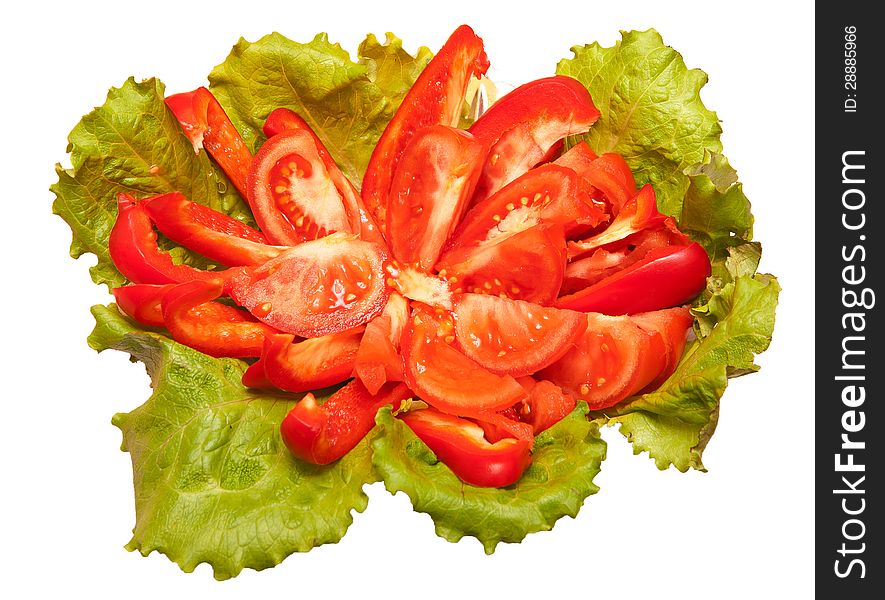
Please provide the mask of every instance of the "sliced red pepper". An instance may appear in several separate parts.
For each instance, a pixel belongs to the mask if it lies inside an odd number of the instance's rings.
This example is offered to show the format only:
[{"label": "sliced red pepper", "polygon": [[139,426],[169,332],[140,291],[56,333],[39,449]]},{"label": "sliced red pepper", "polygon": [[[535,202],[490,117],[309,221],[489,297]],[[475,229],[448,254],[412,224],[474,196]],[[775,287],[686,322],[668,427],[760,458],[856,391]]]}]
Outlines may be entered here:
[{"label": "sliced red pepper", "polygon": [[654,228],[662,224],[668,217],[657,210],[656,197],[651,185],[646,184],[622,207],[608,227],[601,232],[589,238],[576,242],[569,242],[568,246],[570,259],[580,258],[595,249],[621,240],[644,229]]},{"label": "sliced red pepper", "polygon": [[528,423],[520,420],[515,408],[511,407],[498,412],[483,414],[477,417],[471,417],[470,420],[476,423],[483,429],[485,439],[492,443],[504,439],[512,438],[528,441],[532,446],[534,442],[534,434],[532,426]]},{"label": "sliced red pepper", "polygon": [[174,264],[170,255],[159,248],[157,244],[157,234],[153,229],[149,215],[145,206],[126,193],[121,193],[117,195],[118,205],[118,216],[109,237],[109,253],[117,269],[126,277],[135,283],[154,284],[180,283],[195,280],[205,281],[227,277],[227,272],[212,272],[204,271],[185,265]]},{"label": "sliced red pepper", "polygon": [[458,478],[471,485],[485,487],[505,487],[517,482],[531,462],[531,442],[523,439],[506,438],[492,443],[485,439],[483,429],[471,421],[429,408],[405,412],[400,417],[411,429]]},{"label": "sliced red pepper", "polygon": [[277,256],[285,249],[269,245],[263,234],[233,218],[203,205],[189,201],[181,193],[174,192],[141,200],[154,224],[166,237],[204,256],[227,266],[235,266],[259,264]]},{"label": "sliced red pepper", "polygon": [[697,242],[686,246],[670,246],[653,250],[640,261],[593,285],[571,295],[561,297],[556,302],[556,307],[587,312],[597,312],[612,315],[632,314],[677,306],[691,300],[703,289],[711,272],[710,260],[705,250]]},{"label": "sliced red pepper", "polygon": [[586,132],[600,115],[587,90],[580,82],[569,77],[557,75],[524,84],[498,100],[470,128],[470,132],[491,148],[474,196],[474,203],[480,202],[542,161],[554,146],[565,136]]},{"label": "sliced red pepper", "polygon": [[577,173],[580,177],[584,177],[585,170],[589,168],[590,164],[599,158],[586,141],[581,141],[553,161],[554,164],[571,169]]},{"label": "sliced red pepper", "polygon": [[260,360],[249,367],[243,377],[243,384],[249,387],[269,387],[268,383],[279,389],[292,392],[302,392],[322,388],[340,383],[351,377],[364,328],[360,327],[353,330],[295,342],[295,336],[284,334],[269,335],[265,340]]},{"label": "sliced red pepper", "polygon": [[269,138],[285,132],[299,130],[308,132],[313,137],[317,151],[335,188],[342,199],[349,223],[349,231],[359,234],[361,239],[378,243],[383,243],[383,238],[380,230],[373,220],[365,206],[359,193],[351,182],[341,171],[321,140],[310,127],[305,120],[293,111],[285,108],[278,108],[271,112],[264,124],[263,131]]},{"label": "sliced red pepper", "polygon": [[211,356],[240,358],[256,357],[261,354],[265,336],[276,334],[277,330],[255,320],[248,312],[213,301],[222,294],[223,286],[221,280],[207,282],[201,281],[192,281],[175,286],[164,294],[162,299],[163,319],[174,340]]},{"label": "sliced red pepper", "polygon": [[355,359],[354,373],[372,394],[376,394],[385,383],[393,381],[404,381],[403,364],[399,352],[401,338],[409,316],[408,302],[399,294],[392,292],[382,314],[367,324]]},{"label": "sliced red pepper", "polygon": [[142,324],[154,327],[161,327],[165,325],[161,303],[163,296],[177,284],[154,285],[150,284],[131,284],[123,287],[114,288],[113,293],[118,307],[127,315]]},{"label": "sliced red pepper", "polygon": [[486,149],[467,132],[443,125],[434,125],[417,132],[405,148],[396,169],[390,187],[386,226],[386,236],[393,256],[402,263],[422,271],[429,271],[435,264],[444,245],[463,216],[482,168]]},{"label": "sliced red pepper", "polygon": [[370,394],[358,379],[354,379],[335,393],[320,405],[311,393],[306,394],[284,418],[280,427],[281,437],[288,448],[296,457],[314,464],[328,464],[342,457],[355,447],[375,425],[375,415],[382,406],[391,405],[396,409],[401,401],[413,396],[404,384],[387,384],[375,395]]},{"label": "sliced red pepper", "polygon": [[636,184],[632,172],[623,157],[615,153],[606,153],[581,170],[581,176],[586,178],[592,186],[600,190],[612,207],[613,214],[617,215],[625,205],[636,194]]},{"label": "sliced red pepper", "polygon": [[177,119],[196,150],[203,146],[219,165],[243,198],[246,198],[246,182],[252,156],[244,141],[215,97],[203,86],[191,92],[176,94],[168,97],[165,102]]},{"label": "sliced red pepper", "polygon": [[483,49],[482,41],[469,26],[463,25],[456,29],[440,50],[427,65],[403,99],[395,114],[385,129],[373,151],[362,183],[362,196],[376,223],[383,229],[385,225],[391,183],[398,164],[404,150],[416,132],[428,126],[439,124],[456,127],[460,121],[466,88],[472,76],[480,77],[489,68],[489,61]]}]

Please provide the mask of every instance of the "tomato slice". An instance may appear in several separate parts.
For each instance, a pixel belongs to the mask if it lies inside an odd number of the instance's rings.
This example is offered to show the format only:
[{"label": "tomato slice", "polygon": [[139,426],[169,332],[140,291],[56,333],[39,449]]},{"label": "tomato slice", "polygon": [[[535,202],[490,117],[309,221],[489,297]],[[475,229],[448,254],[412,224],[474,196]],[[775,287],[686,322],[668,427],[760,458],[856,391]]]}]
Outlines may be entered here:
[{"label": "tomato slice", "polygon": [[646,184],[622,207],[608,227],[601,232],[587,239],[576,242],[569,242],[569,259],[579,258],[596,248],[619,241],[644,229],[648,229],[660,226],[668,218],[657,210],[655,193],[651,185]]},{"label": "tomato slice", "polygon": [[417,132],[404,150],[391,183],[387,213],[386,236],[393,256],[406,266],[413,266],[419,270],[428,271],[434,266],[444,245],[461,219],[480,172],[486,149],[468,133],[451,127],[435,125]]},{"label": "tomato slice", "polygon": [[682,356],[687,340],[687,335],[693,324],[693,319],[689,307],[685,306],[631,315],[633,322],[646,331],[658,334],[662,337],[666,349],[665,358],[665,366],[662,372],[646,386],[645,390],[653,390],[658,388],[675,370]]},{"label": "tomato slice", "polygon": [[388,293],[384,283],[383,261],[387,258],[385,250],[377,244],[359,240],[348,234],[335,234],[321,239],[304,243],[261,265],[235,268],[228,287],[231,297],[260,320],[282,331],[302,337],[317,337],[354,328],[364,324],[383,310]]},{"label": "tomato slice", "polygon": [[576,341],[573,350],[566,353],[560,360],[538,373],[538,377],[548,380],[561,387],[563,391],[587,402],[591,409],[599,409],[611,406],[643,389],[664,371],[668,360],[666,347],[660,333],[643,330],[628,316],[615,317],[594,313],[587,313],[586,329]]},{"label": "tomato slice", "polygon": [[490,197],[476,204],[465,216],[449,245],[450,247],[473,246],[511,232],[518,232],[540,223],[552,223],[562,225],[566,235],[598,225],[606,217],[605,213],[584,194],[579,195],[577,175],[570,169],[550,164],[532,169],[504,187]]},{"label": "tomato slice", "polygon": [[112,291],[118,306],[125,314],[142,324],[154,327],[163,327],[165,323],[161,304],[162,298],[170,289],[175,288],[176,284],[155,285],[149,284],[131,284],[126,286],[115,288]]},{"label": "tomato slice", "polygon": [[313,138],[317,152],[335,188],[341,197],[348,219],[349,231],[359,234],[361,239],[378,243],[384,243],[382,234],[367,210],[358,191],[342,172],[320,139],[305,121],[297,113],[285,108],[278,108],[271,112],[264,124],[263,131],[269,138],[288,131],[300,130],[309,133]]},{"label": "tomato slice", "polygon": [[384,384],[391,381],[404,381],[402,360],[399,355],[401,337],[409,317],[409,309],[407,301],[397,293],[391,293],[382,313],[367,324],[355,360],[354,373],[363,383],[369,392],[373,394],[377,393]]},{"label": "tomato slice", "polygon": [[[580,178],[585,178],[584,172],[589,168],[590,164],[596,160],[598,156],[590,147],[586,141],[581,141],[553,161],[554,164],[573,170]],[[588,180],[587,184],[592,185]]]},{"label": "tomato slice", "polygon": [[585,317],[578,312],[547,308],[528,302],[506,299],[488,295],[464,294],[457,301],[454,312],[455,322],[455,337],[459,347],[464,354],[493,373],[518,377],[531,374],[549,365],[562,357],[585,327]]},{"label": "tomato slice", "polygon": [[474,203],[483,200],[542,161],[554,145],[567,136],[586,132],[600,116],[586,88],[578,81],[569,77],[559,75],[525,83],[500,99],[470,127],[470,131],[481,141],[489,145],[490,149],[474,197]]},{"label": "tomato slice", "polygon": [[266,338],[258,361],[249,367],[243,377],[243,384],[249,387],[269,387],[267,383],[276,388],[292,392],[303,392],[330,386],[342,382],[351,377],[364,328],[361,327],[348,331],[295,342],[295,336],[288,334],[271,335]]},{"label": "tomato slice", "polygon": [[426,402],[443,411],[459,415],[480,415],[485,412],[493,412],[510,406],[525,396],[525,392],[513,377],[496,375],[485,369],[452,346],[454,339],[454,325],[450,315],[441,310],[437,312],[421,309],[415,309],[404,332],[401,346],[404,366],[405,379],[410,388]]},{"label": "tomato slice", "polygon": [[560,292],[566,261],[565,238],[561,227],[555,226],[537,225],[518,233],[500,236],[474,247],[457,248],[444,255],[438,266],[440,276],[447,278],[449,284],[456,293],[469,292],[499,296],[547,305],[551,304]]},{"label": "tomato slice", "polygon": [[223,170],[234,186],[243,197],[247,197],[246,186],[248,170],[252,161],[252,156],[244,141],[215,97],[203,86],[191,92],[176,94],[166,98],[165,103],[173,113],[196,150],[203,146]]},{"label": "tomato slice", "polygon": [[522,377],[517,380],[528,391],[528,398],[522,404],[519,416],[532,427],[533,434],[537,435],[557,423],[573,411],[576,405],[576,399],[570,394],[566,393],[558,386],[550,381],[542,380],[538,381],[530,377]]},{"label": "tomato slice", "polygon": [[626,204],[636,193],[636,183],[631,170],[621,155],[614,153],[606,153],[580,170],[580,175],[588,180],[591,185],[600,190],[612,207],[613,214],[617,215]]},{"label": "tomato slice", "polygon": [[485,439],[492,443],[505,439],[512,438],[528,441],[532,446],[534,442],[534,433],[532,427],[529,423],[521,421],[515,408],[511,407],[498,412],[486,413],[476,417],[470,417],[471,421],[482,427]]},{"label": "tomato slice", "polygon": [[157,246],[157,234],[153,229],[149,215],[144,205],[125,192],[117,195],[118,205],[118,212],[116,220],[109,237],[109,253],[117,269],[130,281],[143,284],[161,284],[178,283],[195,280],[206,281],[230,276],[229,271],[215,272],[204,271],[182,264],[174,264],[170,255]]},{"label": "tomato slice", "polygon": [[176,286],[166,292],[162,298],[163,319],[174,340],[211,356],[242,358],[260,356],[265,336],[276,334],[275,329],[257,321],[247,312],[213,301],[222,294],[223,286],[221,280],[213,281],[191,281]]},{"label": "tomato slice", "polygon": [[301,399],[283,420],[280,426],[281,437],[288,448],[298,458],[319,465],[328,464],[342,457],[355,447],[374,426],[376,413],[382,406],[391,405],[396,409],[401,401],[412,396],[408,388],[403,384],[386,386],[376,395],[370,394],[360,382],[355,379],[337,391],[322,404],[318,404],[310,392]]},{"label": "tomato slice", "polygon": [[590,286],[573,294],[559,298],[556,302],[556,307],[582,311],[591,311],[614,315],[631,314],[662,309],[682,304],[694,298],[704,287],[711,272],[710,260],[705,250],[697,242],[686,246],[670,246],[652,250],[641,260]]},{"label": "tomato slice", "polygon": [[181,193],[174,192],[141,200],[154,224],[166,237],[217,262],[229,266],[249,265],[262,263],[280,254],[283,248],[268,245],[264,235],[239,221],[203,205],[188,201]]},{"label": "tomato slice", "polygon": [[429,126],[439,124],[456,127],[460,121],[467,86],[472,76],[480,77],[488,69],[489,63],[483,48],[482,41],[469,26],[463,25],[457,28],[425,68],[405,96],[396,112],[382,134],[373,151],[363,179],[362,196],[376,223],[384,229],[392,179],[404,150],[417,131]]},{"label": "tomato slice", "polygon": [[531,462],[531,441],[509,438],[491,443],[485,439],[483,429],[470,421],[429,408],[405,412],[400,417],[410,428],[458,478],[471,485],[485,487],[504,487],[516,483]]}]

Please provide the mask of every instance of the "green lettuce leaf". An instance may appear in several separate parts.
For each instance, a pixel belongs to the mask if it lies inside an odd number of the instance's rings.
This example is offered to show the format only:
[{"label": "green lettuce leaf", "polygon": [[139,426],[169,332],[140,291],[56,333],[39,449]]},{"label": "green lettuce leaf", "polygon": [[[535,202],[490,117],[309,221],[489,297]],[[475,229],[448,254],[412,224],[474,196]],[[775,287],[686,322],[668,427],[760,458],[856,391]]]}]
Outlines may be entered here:
[{"label": "green lettuce leaf", "polygon": [[431,57],[431,52],[423,46],[414,57],[403,50],[401,40],[388,32],[385,45],[371,35],[360,45],[356,63],[339,44],[330,43],[326,34],[319,34],[309,43],[295,42],[277,33],[272,33],[255,42],[240,40],[225,61],[214,69],[209,77],[211,89],[251,148],[256,151],[265,138],[260,128],[271,111],[280,107],[290,108],[304,118],[323,142],[344,173],[355,185],[359,185],[374,146],[407,91]]},{"label": "green lettuce leaf", "polygon": [[[112,263],[108,251],[108,239],[116,218],[116,194],[126,191],[138,197],[180,191],[188,198],[250,223],[251,216],[246,205],[234,190],[221,171],[214,166],[205,151],[195,153],[190,142],[181,131],[178,122],[164,104],[164,86],[159,80],[150,79],[140,83],[131,78],[119,88],[110,89],[105,104],[85,116],[69,135],[69,147],[72,169],[56,168],[59,181],[51,187],[56,197],[52,210],[70,225],[73,235],[70,253],[74,259],[89,251],[99,258],[91,272],[94,282],[112,287],[121,285],[126,281]],[[177,261],[205,268],[211,264],[198,254],[177,247],[173,255]]]},{"label": "green lettuce leaf", "polygon": [[659,208],[667,214],[679,217],[689,182],[685,169],[704,161],[706,151],[719,152],[721,128],[715,113],[706,109],[700,99],[700,90],[707,80],[706,74],[700,70],[687,68],[680,54],[664,44],[660,35],[655,30],[622,32],[622,40],[607,49],[597,43],[573,47],[574,58],[561,60],[555,72],[575,78],[587,87],[601,113],[600,119],[584,137],[597,153],[616,152],[623,155],[633,171],[638,184],[652,183],[656,191]]},{"label": "green lettuce leaf", "polygon": [[143,405],[129,413],[116,415],[112,421],[123,433],[122,449],[132,456],[137,520],[127,549],[140,551],[144,556],[157,549],[189,573],[201,562],[210,563],[218,580],[233,577],[246,567],[258,570],[277,565],[290,554],[340,540],[352,522],[351,510],[364,511],[369,500],[363,491],[364,484],[375,481],[368,438],[342,459],[329,466],[312,465],[295,459],[279,438],[279,423],[295,402],[295,396],[260,393],[243,387],[240,380],[246,364],[240,360],[212,358],[158,334],[141,330],[121,316],[115,305],[92,307],[97,324],[88,343],[98,351],[109,348],[127,352],[145,364],[152,380],[153,394]]},{"label": "green lettuce leaf", "polygon": [[606,443],[599,437],[598,426],[586,418],[587,406],[582,403],[571,414],[536,438],[531,465],[517,484],[501,489],[475,487],[464,483],[447,467],[436,459],[433,453],[402,421],[395,419],[389,409],[382,409],[376,418],[381,431],[373,442],[373,462],[387,489],[392,493],[403,490],[411,499],[415,510],[429,514],[434,521],[437,535],[451,542],[456,542],[466,535],[477,537],[488,554],[492,553],[499,542],[519,542],[529,533],[551,529],[556,521],[566,515],[575,517],[586,498],[599,490],[592,480],[600,470],[606,451]]}]

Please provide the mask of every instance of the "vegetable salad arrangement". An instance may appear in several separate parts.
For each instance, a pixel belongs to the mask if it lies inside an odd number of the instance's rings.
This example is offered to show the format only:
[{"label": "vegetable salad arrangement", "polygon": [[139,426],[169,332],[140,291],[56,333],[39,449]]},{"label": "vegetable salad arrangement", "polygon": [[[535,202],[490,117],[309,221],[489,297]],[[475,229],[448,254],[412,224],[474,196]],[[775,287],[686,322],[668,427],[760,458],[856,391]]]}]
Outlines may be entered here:
[{"label": "vegetable salad arrangement", "polygon": [[72,257],[94,253],[93,281],[111,287],[116,303],[92,308],[97,324],[88,341],[95,350],[118,349],[146,364],[154,392],[140,408],[113,417],[133,464],[137,519],[129,550],[164,553],[188,572],[208,561],[219,579],[276,565],[291,553],[338,540],[367,501],[363,486],[381,479],[390,492],[404,491],[447,540],[476,536],[488,552],[578,513],[606,454],[599,426],[613,425],[661,468],[703,469],[701,453],[714,431],[727,378],[756,371],[753,359],[770,344],[779,287],[774,277],[756,273],[762,247],[753,240],[751,207],[721,149],[719,121],[698,97],[706,74],[689,68],[655,31],[629,32],[614,47],[576,46],[552,76],[524,84],[485,108],[475,85],[490,66],[482,41],[469,26],[460,26],[434,56],[424,47],[413,57],[392,34],[383,44],[370,35],[360,46],[356,63],[323,33],[304,45],[274,33],[254,43],[241,40],[209,76],[210,87],[168,96],[160,80],[127,81],[76,126],[69,136],[72,169],[58,167],[54,209],[73,229]]}]

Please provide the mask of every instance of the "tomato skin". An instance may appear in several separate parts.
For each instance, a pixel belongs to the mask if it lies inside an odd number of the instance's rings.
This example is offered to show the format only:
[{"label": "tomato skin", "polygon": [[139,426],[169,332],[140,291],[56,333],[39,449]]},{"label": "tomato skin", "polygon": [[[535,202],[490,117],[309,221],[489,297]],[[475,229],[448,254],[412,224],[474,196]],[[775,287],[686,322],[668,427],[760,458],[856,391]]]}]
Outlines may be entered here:
[{"label": "tomato skin", "polygon": [[456,127],[460,121],[466,88],[472,76],[481,77],[489,67],[489,61],[483,49],[482,41],[468,25],[462,25],[456,29],[436,55],[430,61],[407,93],[393,117],[386,127],[372,153],[362,184],[362,197],[374,220],[383,229],[385,225],[391,182],[395,171],[405,148],[416,132],[426,127],[438,124]]},{"label": "tomato skin", "polygon": [[501,232],[530,226],[541,223],[556,224],[563,226],[566,235],[595,226],[607,217],[598,205],[594,205],[587,194],[579,194],[577,175],[572,170],[551,164],[547,164],[530,170],[505,186],[488,198],[474,205],[465,216],[448,246],[452,248],[477,245]]},{"label": "tomato skin", "polygon": [[259,361],[250,366],[243,378],[243,384],[252,387],[267,387],[266,382],[279,389],[292,392],[304,392],[330,386],[344,381],[351,376],[363,332],[361,328],[295,342],[295,336],[288,334],[274,334],[265,338]]},{"label": "tomato skin", "polygon": [[141,200],[155,226],[170,239],[211,259],[227,266],[235,266],[257,264],[264,262],[280,254],[284,249],[268,245],[264,235],[239,221],[203,205],[188,201],[181,193],[174,192]]},{"label": "tomato skin", "polygon": [[355,359],[354,376],[360,379],[370,393],[376,394],[386,382],[404,381],[403,364],[399,352],[401,338],[409,317],[408,301],[397,293],[391,293],[382,313],[367,324]]},{"label": "tomato skin", "polygon": [[539,163],[561,139],[567,136],[586,132],[600,116],[586,88],[578,81],[569,77],[557,75],[524,84],[498,100],[469,129],[478,139],[488,144],[490,149],[474,198],[475,203],[483,200]]},{"label": "tomato skin", "polygon": [[520,377],[536,372],[562,357],[585,328],[585,318],[581,313],[544,307],[531,303],[506,299],[488,295],[464,294],[459,297],[454,310],[455,324],[455,338],[461,351],[484,368],[496,374]]},{"label": "tomato skin", "polygon": [[221,280],[207,282],[192,281],[175,286],[164,294],[161,301],[165,325],[175,340],[210,356],[242,358],[260,356],[265,336],[276,334],[276,330],[257,321],[247,312],[213,301],[222,294],[223,286]]},{"label": "tomato skin", "polygon": [[415,309],[405,329],[401,343],[405,380],[409,387],[423,400],[442,411],[461,416],[475,416],[504,409],[526,396],[525,392],[513,377],[496,375],[485,369],[452,346],[454,327],[451,318],[426,309]]},{"label": "tomato skin", "polygon": [[170,289],[174,288],[176,284],[155,285],[151,284],[132,284],[121,287],[115,288],[112,291],[118,306],[124,313],[139,323],[153,327],[164,327],[165,323],[161,304],[162,298]]},{"label": "tomato skin", "polygon": [[286,108],[278,108],[271,112],[264,124],[263,131],[268,138],[290,131],[300,130],[309,133],[313,138],[317,152],[331,180],[342,199],[349,224],[348,231],[359,234],[360,239],[383,244],[384,240],[380,230],[366,208],[359,193],[351,182],[342,172],[320,139],[305,121],[296,113]]},{"label": "tomato skin", "polygon": [[643,259],[620,271],[576,293],[559,298],[556,302],[557,307],[586,312],[597,312],[612,315],[634,314],[666,308],[682,304],[694,298],[704,287],[711,272],[710,259],[703,248],[695,242],[685,246],[670,246],[650,251]]},{"label": "tomato skin", "polygon": [[408,388],[401,384],[388,384],[376,395],[370,394],[359,380],[355,379],[337,391],[322,404],[318,405],[312,393],[306,394],[284,418],[280,426],[281,438],[295,457],[314,464],[325,465],[341,458],[356,446],[375,425],[375,415],[381,407],[388,405],[398,408],[400,402],[412,395]]},{"label": "tomato skin", "polygon": [[693,324],[694,319],[688,306],[684,306],[632,315],[632,321],[645,331],[655,333],[662,337],[665,348],[665,366],[661,373],[641,391],[651,391],[656,389],[674,373],[682,356],[687,340],[687,334]]},{"label": "tomato skin", "polygon": [[481,171],[487,149],[466,132],[442,125],[434,125],[416,132],[403,151],[390,185],[386,225],[386,237],[393,256],[403,264],[413,266],[419,270],[428,271],[435,265],[442,249],[462,217]]},{"label": "tomato skin", "polygon": [[409,411],[399,416],[409,427],[458,478],[471,485],[483,487],[506,487],[517,482],[531,462],[531,442],[512,438],[503,439],[491,444],[483,436],[483,431],[480,426],[467,420],[429,408],[420,410]]},{"label": "tomato skin", "polygon": [[484,293],[546,305],[551,305],[559,294],[566,264],[566,245],[563,230],[558,226],[537,225],[518,233],[500,237],[478,246],[456,248],[444,255],[437,266],[439,273],[448,279],[450,287],[457,293],[463,292]]},{"label": "tomato skin", "polygon": [[246,198],[246,184],[248,171],[252,160],[252,155],[242,138],[217,100],[207,88],[201,87],[191,92],[176,94],[166,98],[165,103],[175,116],[196,150],[203,146],[219,165],[242,196]]},{"label": "tomato skin", "polygon": [[121,193],[117,195],[118,205],[118,215],[109,237],[109,254],[116,267],[126,278],[135,283],[146,284],[161,284],[178,283],[195,280],[207,281],[230,276],[227,271],[217,272],[204,271],[185,265],[175,265],[170,255],[159,248],[157,244],[157,235],[153,229],[150,218],[145,206],[126,193]]},{"label": "tomato skin", "polygon": [[336,234],[317,240],[303,243],[260,265],[234,268],[228,282],[227,290],[233,299],[263,322],[284,332],[305,338],[318,337],[351,329],[365,324],[384,309],[389,291],[384,284],[383,264],[387,257],[385,249],[376,244],[360,240],[349,234]]}]

